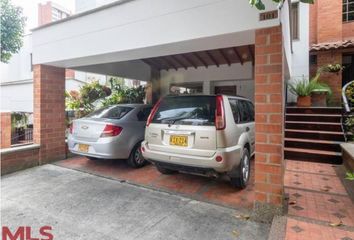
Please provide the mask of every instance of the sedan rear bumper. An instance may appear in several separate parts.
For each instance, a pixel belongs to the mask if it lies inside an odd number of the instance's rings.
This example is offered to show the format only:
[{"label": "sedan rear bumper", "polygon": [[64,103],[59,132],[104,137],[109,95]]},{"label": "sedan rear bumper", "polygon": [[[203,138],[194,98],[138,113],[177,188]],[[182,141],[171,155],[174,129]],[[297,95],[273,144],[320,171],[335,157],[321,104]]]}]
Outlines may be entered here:
[{"label": "sedan rear bumper", "polygon": [[[119,144],[119,140],[111,138],[111,139],[107,138],[103,140],[95,142],[83,141],[75,139],[70,135],[68,138],[68,147],[69,151],[75,154],[80,155],[98,158],[109,159],[126,159],[130,156],[131,149],[123,144]],[[88,151],[84,152],[79,150],[79,144],[88,145]]]}]

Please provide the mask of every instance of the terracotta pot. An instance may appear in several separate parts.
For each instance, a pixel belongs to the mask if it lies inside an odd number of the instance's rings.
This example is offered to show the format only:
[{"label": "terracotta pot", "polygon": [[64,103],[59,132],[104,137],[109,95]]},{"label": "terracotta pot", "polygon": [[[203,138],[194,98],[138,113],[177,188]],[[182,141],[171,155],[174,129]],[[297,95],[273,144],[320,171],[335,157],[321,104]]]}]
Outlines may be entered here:
[{"label": "terracotta pot", "polygon": [[298,96],[297,101],[297,106],[300,107],[310,107],[311,105],[311,96]]},{"label": "terracotta pot", "polygon": [[311,98],[312,106],[319,107],[326,107],[327,105],[327,92],[313,92],[311,96]]}]

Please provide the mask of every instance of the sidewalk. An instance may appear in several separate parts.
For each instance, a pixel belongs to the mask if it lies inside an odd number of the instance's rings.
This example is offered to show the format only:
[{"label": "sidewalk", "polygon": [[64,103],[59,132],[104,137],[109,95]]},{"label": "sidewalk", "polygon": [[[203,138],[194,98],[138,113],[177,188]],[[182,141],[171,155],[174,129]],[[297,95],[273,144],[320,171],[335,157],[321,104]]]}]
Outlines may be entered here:
[{"label": "sidewalk", "polygon": [[[285,190],[289,197],[289,201],[286,232],[286,240],[354,240],[354,205],[335,170],[339,166],[335,166],[328,164],[324,164],[287,160],[286,164],[285,181]],[[337,224],[341,222],[341,226],[332,227],[330,224]]]}]

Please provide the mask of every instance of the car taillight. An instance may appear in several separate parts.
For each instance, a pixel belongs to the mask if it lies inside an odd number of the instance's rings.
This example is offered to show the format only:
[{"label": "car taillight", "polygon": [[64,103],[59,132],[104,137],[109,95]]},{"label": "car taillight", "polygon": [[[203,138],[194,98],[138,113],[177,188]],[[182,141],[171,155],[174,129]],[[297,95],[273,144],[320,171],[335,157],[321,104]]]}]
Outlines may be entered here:
[{"label": "car taillight", "polygon": [[146,126],[149,126],[152,121],[152,120],[154,117],[158,109],[161,102],[161,97],[156,104],[154,106],[152,110],[153,111],[151,111],[146,123]]},{"label": "car taillight", "polygon": [[224,106],[223,102],[223,98],[221,95],[217,95],[216,98],[216,107],[215,118],[215,122],[216,130],[221,130],[225,129],[226,125],[225,118]]},{"label": "car taillight", "polygon": [[73,132],[73,124],[72,122],[69,126],[69,131],[71,135]]},{"label": "car taillight", "polygon": [[119,126],[108,124],[107,124],[104,129],[100,136],[101,137],[108,137],[117,136],[122,132],[123,128]]}]

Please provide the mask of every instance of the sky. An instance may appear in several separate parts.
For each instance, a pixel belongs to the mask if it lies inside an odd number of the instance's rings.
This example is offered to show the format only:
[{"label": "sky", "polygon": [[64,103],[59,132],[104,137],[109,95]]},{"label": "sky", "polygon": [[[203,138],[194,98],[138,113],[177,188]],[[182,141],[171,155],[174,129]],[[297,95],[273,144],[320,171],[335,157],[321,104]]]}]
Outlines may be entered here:
[{"label": "sky", "polygon": [[[27,17],[26,26],[26,33],[29,33],[31,28],[32,29],[38,26],[38,4],[48,2],[45,0],[12,0],[10,1],[14,4],[13,5],[19,6],[23,8],[23,15]],[[56,3],[69,10],[73,13],[75,12],[75,0],[52,0],[52,2]]]}]

